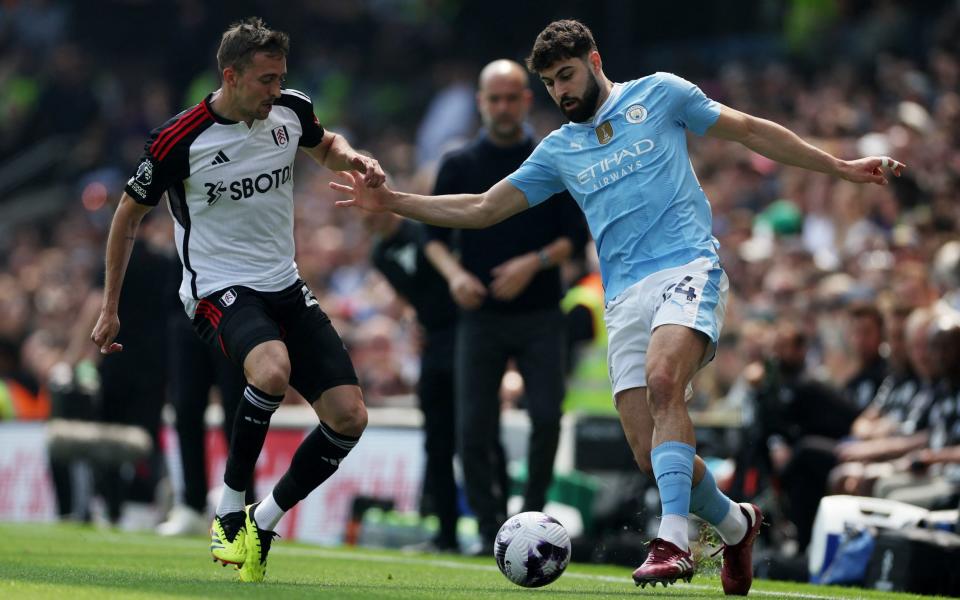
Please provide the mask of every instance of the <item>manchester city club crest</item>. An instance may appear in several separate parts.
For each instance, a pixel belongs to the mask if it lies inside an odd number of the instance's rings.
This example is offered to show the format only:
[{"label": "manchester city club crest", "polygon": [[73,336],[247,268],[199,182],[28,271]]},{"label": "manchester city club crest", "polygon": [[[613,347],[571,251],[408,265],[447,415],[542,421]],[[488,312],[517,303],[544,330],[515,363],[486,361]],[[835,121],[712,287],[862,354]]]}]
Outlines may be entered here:
[{"label": "manchester city club crest", "polygon": [[604,145],[610,142],[614,136],[614,131],[611,122],[607,120],[594,129],[598,140],[601,145]]},{"label": "manchester city club crest", "polygon": [[647,110],[643,105],[635,104],[628,107],[625,114],[626,120],[630,123],[635,124],[643,122],[647,117]]}]

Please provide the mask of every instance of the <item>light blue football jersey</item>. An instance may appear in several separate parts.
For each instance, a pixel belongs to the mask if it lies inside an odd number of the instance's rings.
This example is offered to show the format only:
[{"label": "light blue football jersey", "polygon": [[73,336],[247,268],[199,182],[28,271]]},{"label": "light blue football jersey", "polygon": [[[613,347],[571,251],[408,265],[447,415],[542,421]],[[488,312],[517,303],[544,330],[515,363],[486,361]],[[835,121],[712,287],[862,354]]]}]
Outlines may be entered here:
[{"label": "light blue football jersey", "polygon": [[568,123],[544,138],[527,160],[507,179],[525,195],[531,207],[567,188],[585,214],[597,248],[607,301],[611,300],[631,285],[653,272],[682,265],[702,256],[717,260],[718,241],[713,237],[711,208],[694,172],[687,152],[686,129],[701,135],[718,120],[721,105],[705,96],[697,86],[671,73],[659,73],[615,86],[590,123]]}]

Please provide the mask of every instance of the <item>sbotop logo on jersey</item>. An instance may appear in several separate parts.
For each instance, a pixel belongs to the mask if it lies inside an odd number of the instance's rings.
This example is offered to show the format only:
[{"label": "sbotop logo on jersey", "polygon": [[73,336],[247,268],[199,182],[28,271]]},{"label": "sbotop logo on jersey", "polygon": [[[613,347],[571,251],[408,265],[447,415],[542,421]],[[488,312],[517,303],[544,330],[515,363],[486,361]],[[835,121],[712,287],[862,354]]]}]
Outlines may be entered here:
[{"label": "sbotop logo on jersey", "polygon": [[215,183],[205,183],[207,196],[208,196],[207,204],[212,205],[221,198],[222,193],[226,191],[226,188],[222,180]]},{"label": "sbotop logo on jersey", "polygon": [[256,194],[264,194],[292,181],[292,164],[282,168],[259,174],[253,177],[246,177],[226,184],[222,181],[204,183],[206,190],[208,206],[215,204],[223,194],[229,191],[229,199],[236,201],[249,198]]},{"label": "sbotop logo on jersey", "polygon": [[647,117],[647,110],[643,105],[635,104],[628,107],[625,113],[625,117],[628,122],[632,124],[637,124],[643,122]]},{"label": "sbotop logo on jersey", "polygon": [[277,146],[281,148],[285,148],[289,141],[289,136],[288,131],[285,125],[281,125],[272,129],[272,136],[274,141]]}]

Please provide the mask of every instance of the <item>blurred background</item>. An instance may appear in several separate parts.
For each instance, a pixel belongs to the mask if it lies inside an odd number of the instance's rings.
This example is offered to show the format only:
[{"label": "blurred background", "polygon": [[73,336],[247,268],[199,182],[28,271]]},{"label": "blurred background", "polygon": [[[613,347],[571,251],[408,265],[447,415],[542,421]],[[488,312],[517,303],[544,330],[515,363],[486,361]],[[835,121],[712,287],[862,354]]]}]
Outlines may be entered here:
[{"label": "blurred background", "polygon": [[[43,421],[58,410],[58,380],[96,395],[96,366],[83,317],[100,286],[105,239],[113,209],[152,129],[219,86],[214,52],[228,23],[253,14],[291,35],[288,86],[311,95],[320,122],[378,158],[399,190],[430,192],[439,157],[473,137],[479,124],[474,101],[477,73],[491,59],[524,59],[537,33],[554,18],[577,17],[593,29],[609,78],[621,82],[662,70],[678,73],[724,104],[781,123],[838,157],[889,154],[909,166],[890,186],[858,186],[774,163],[739,146],[711,139],[690,140],[695,170],[711,203],[731,295],[718,359],[699,375],[693,407],[703,418],[702,440],[742,497],[769,495],[783,508],[782,537],[807,548],[810,525],[794,514],[802,500],[792,499],[790,463],[810,435],[842,440],[888,376],[905,374],[947,398],[956,393],[951,377],[958,371],[955,310],[960,309],[960,3],[953,1],[734,0],[703,4],[557,0],[550,3],[454,0],[150,1],[3,0],[0,14],[0,420]],[[297,264],[351,351],[369,406],[413,408],[420,337],[411,311],[369,265],[370,241],[356,212],[334,210],[328,172],[301,158],[296,171]],[[143,227],[143,242],[157,253],[157,286],[166,267],[179,278],[170,217],[158,209]],[[537,101],[530,123],[541,137],[563,122],[539,83],[533,81]],[[162,374],[167,367],[164,326],[158,325],[143,369]],[[144,320],[164,323],[163,311],[180,312],[173,285],[165,298],[144,306]],[[51,518],[56,507],[14,511],[0,484],[0,507],[7,503],[5,518]],[[917,348],[906,349],[904,323],[923,317]],[[607,391],[580,407],[591,414],[612,412]],[[817,383],[786,398],[779,392],[797,376]],[[522,382],[507,382],[504,401],[522,403]],[[14,434],[6,433],[0,451],[11,461]],[[915,431],[932,427],[926,407]],[[960,443],[958,431],[948,431],[946,446]],[[826,432],[823,415],[840,415]],[[570,272],[591,270],[589,261]]]}]

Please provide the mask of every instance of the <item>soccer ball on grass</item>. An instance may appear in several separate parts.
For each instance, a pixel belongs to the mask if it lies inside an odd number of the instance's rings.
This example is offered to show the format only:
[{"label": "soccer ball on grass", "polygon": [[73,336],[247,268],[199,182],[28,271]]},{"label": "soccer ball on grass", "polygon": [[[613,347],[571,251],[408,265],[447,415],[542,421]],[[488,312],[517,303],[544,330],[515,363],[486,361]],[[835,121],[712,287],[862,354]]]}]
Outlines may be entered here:
[{"label": "soccer ball on grass", "polygon": [[530,511],[518,514],[507,520],[502,526],[497,534],[494,546],[494,555],[500,571],[512,582],[523,587],[541,587],[553,582],[564,572],[570,560],[571,548],[570,538],[563,526],[555,519],[541,512]]}]

